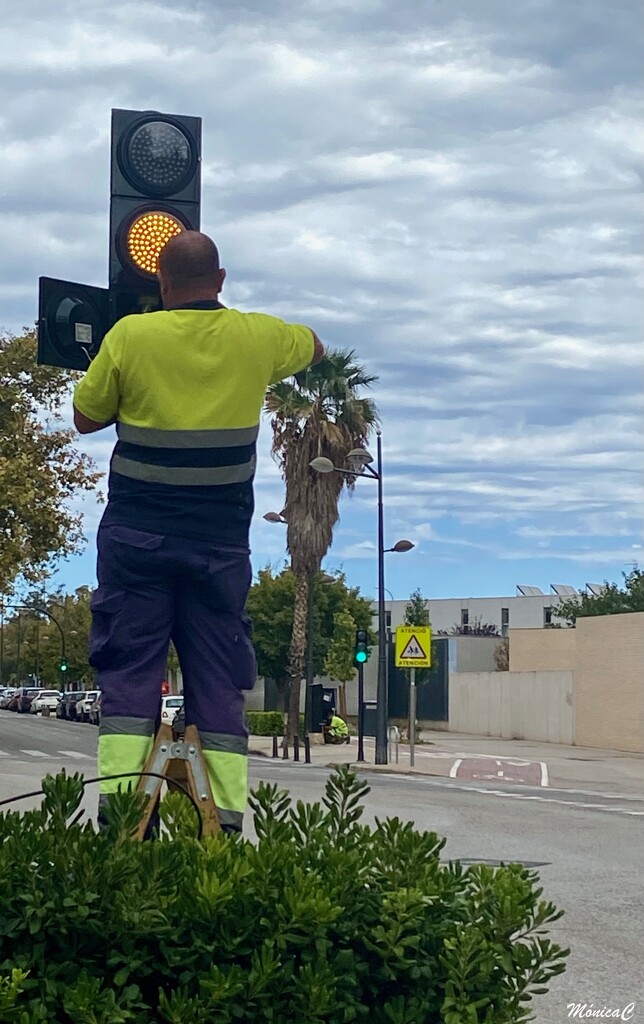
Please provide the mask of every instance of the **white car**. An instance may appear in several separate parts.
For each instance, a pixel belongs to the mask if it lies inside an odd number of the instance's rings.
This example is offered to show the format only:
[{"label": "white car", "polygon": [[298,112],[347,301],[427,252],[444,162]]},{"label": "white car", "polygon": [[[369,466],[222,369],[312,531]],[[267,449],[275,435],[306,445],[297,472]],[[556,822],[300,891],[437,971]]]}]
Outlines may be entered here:
[{"label": "white car", "polygon": [[76,722],[89,722],[89,712],[91,706],[99,695],[100,691],[95,690],[85,692],[84,696],[76,703]]},{"label": "white car", "polygon": [[161,718],[161,724],[165,724],[172,725],[175,717],[179,710],[183,707],[184,699],[183,695],[167,695],[162,697]]},{"label": "white car", "polygon": [[60,692],[53,690],[40,690],[34,697],[31,703],[30,710],[32,714],[42,713],[45,708],[47,708],[54,713],[61,698]]}]

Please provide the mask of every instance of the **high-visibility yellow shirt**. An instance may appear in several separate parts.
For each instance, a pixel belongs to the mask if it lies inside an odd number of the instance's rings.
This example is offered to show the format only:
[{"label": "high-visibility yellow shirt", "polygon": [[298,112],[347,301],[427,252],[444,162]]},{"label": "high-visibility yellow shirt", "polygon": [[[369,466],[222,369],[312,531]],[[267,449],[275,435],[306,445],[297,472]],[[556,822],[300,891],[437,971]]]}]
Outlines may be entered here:
[{"label": "high-visibility yellow shirt", "polygon": [[116,419],[118,439],[111,459],[108,506],[102,521],[106,525],[125,525],[146,531],[246,545],[253,508],[253,481],[256,459],[256,440],[266,387],[307,367],[313,358],[314,343],[311,329],[260,313],[243,313],[209,300],[169,310],[124,317],[108,332],[86,374],[74,391],[74,405],[87,417],[100,423]]}]

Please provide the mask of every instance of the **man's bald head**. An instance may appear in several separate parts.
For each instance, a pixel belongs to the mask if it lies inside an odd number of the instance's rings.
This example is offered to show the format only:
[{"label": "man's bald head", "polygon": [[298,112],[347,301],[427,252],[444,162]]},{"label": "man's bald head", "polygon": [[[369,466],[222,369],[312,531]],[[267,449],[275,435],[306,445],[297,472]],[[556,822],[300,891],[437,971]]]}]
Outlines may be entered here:
[{"label": "man's bald head", "polygon": [[219,254],[217,247],[211,238],[201,232],[185,230],[171,238],[160,253],[158,273],[165,308],[193,300],[208,298],[216,298],[221,290],[225,277],[225,271],[220,267]]}]

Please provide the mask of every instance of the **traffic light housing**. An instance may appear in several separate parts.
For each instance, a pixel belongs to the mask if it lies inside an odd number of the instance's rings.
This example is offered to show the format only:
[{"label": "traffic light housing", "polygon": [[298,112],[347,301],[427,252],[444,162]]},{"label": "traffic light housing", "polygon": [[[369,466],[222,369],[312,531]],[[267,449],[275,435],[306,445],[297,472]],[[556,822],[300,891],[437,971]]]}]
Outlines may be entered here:
[{"label": "traffic light housing", "polygon": [[63,660],[60,664],[60,671],[64,673],[65,672],[66,672],[68,667],[67,662]]},{"label": "traffic light housing", "polygon": [[172,235],[186,229],[199,230],[200,223],[201,119],[197,117],[166,115],[153,111],[133,111],[114,109],[112,113],[109,278],[109,289],[41,277],[39,281],[38,344],[38,363],[76,370],[86,370],[110,327],[124,315],[160,309],[162,303],[156,275],[158,253]]},{"label": "traffic light housing", "polygon": [[109,316],[110,326],[126,315],[161,309],[161,298],[156,273],[159,252],[171,237],[185,229],[199,230],[200,220],[201,118],[169,115],[153,111],[133,111],[116,109],[112,111],[109,281]]},{"label": "traffic light housing", "polygon": [[37,363],[77,370],[86,370],[97,351],[108,328],[108,289],[41,277],[39,283],[38,346]]},{"label": "traffic light housing", "polygon": [[367,631],[359,629],[356,632],[354,656],[355,665],[359,666],[363,665],[368,659],[370,651],[369,648],[369,635]]}]

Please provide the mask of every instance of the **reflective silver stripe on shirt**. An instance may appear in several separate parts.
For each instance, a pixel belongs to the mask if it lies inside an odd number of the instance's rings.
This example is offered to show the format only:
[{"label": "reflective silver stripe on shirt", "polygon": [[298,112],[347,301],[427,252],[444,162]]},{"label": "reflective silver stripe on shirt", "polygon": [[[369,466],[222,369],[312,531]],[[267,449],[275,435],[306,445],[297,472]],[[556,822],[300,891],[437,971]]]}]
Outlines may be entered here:
[{"label": "reflective silver stripe on shirt", "polygon": [[155,735],[155,720],[124,716],[101,716],[99,727],[99,736],[112,735],[129,735],[151,737]]},{"label": "reflective silver stripe on shirt", "polygon": [[154,465],[139,462],[114,455],[111,464],[112,471],[126,477],[147,482],[181,486],[186,485],[204,486],[223,485],[246,482],[252,478],[255,470],[256,461],[255,457],[248,461],[238,465],[215,467],[173,467]]},{"label": "reflective silver stripe on shirt", "polygon": [[165,430],[135,426],[119,422],[117,426],[117,434],[121,442],[156,448],[175,448],[179,449],[237,447],[254,443],[258,437],[259,425],[248,427],[205,430]]},{"label": "reflective silver stripe on shirt", "polygon": [[247,737],[236,736],[232,735],[215,733],[204,731],[200,731],[200,739],[203,751],[220,752],[247,755],[248,749],[248,741]]}]

